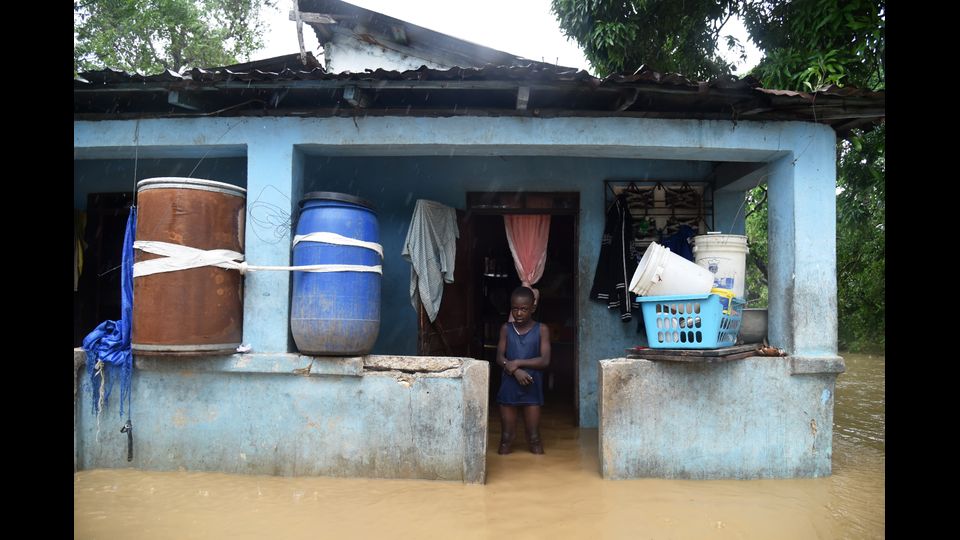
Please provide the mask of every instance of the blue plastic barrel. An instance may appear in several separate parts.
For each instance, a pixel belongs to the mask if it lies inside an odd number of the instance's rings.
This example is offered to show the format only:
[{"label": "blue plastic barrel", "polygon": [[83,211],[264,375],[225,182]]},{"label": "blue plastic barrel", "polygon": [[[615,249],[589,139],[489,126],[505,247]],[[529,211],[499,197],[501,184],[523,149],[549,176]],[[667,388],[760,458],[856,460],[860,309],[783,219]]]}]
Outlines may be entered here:
[{"label": "blue plastic barrel", "polygon": [[[381,273],[351,270],[324,272],[294,271],[291,313],[291,331],[300,353],[315,355],[364,355],[372,350],[379,331],[380,321]],[[379,227],[377,217],[370,203],[352,195],[329,192],[310,192],[300,202],[301,209],[296,228],[296,236],[325,232],[356,240],[379,244]],[[369,268],[382,265],[382,259],[379,253],[367,247],[300,241],[293,246],[293,265],[356,265]]]}]

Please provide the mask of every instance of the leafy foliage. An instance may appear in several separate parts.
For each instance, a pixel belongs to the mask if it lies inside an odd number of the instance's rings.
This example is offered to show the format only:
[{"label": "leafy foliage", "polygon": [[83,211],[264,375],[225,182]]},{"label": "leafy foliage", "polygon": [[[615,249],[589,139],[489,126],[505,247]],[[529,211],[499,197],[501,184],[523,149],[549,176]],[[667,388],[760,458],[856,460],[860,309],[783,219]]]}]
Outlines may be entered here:
[{"label": "leafy foliage", "polygon": [[108,67],[145,73],[157,73],[167,69],[178,71],[186,67],[231,65],[262,46],[264,23],[260,16],[261,5],[272,9],[276,4],[276,0],[110,0],[79,0],[74,2],[75,37],[74,70],[78,72]]},{"label": "leafy foliage", "polygon": [[870,131],[855,133],[838,145],[837,246],[838,259],[837,263],[839,334],[841,348],[874,352],[884,351],[885,345],[885,141],[885,124]]},{"label": "leafy foliage", "polygon": [[578,0],[553,0],[552,9],[566,35],[577,40],[582,47],[587,58],[600,75],[634,70],[644,64],[662,72],[675,72],[703,78],[731,72],[732,66],[717,54],[723,24],[736,12],[738,0],[638,0],[616,1]]},{"label": "leafy foliage", "polygon": [[735,15],[742,19],[752,40],[766,55],[752,73],[768,87],[811,91],[829,84],[853,84],[874,89],[883,88],[884,62],[885,0],[553,0],[551,7],[566,35],[576,40],[595,69],[600,75],[632,71],[645,64],[660,72],[676,72],[691,77],[703,79],[732,73],[734,67],[718,55],[720,44],[742,53],[742,45],[732,36],[722,34],[725,24]]},{"label": "leafy foliage", "polygon": [[747,256],[746,279],[745,293],[749,307],[763,308],[768,306],[767,263],[769,259],[768,255],[767,226],[768,220],[767,187],[764,183],[747,192],[747,205],[749,209],[746,215],[745,222],[749,251]]},{"label": "leafy foliage", "polygon": [[750,1],[744,0],[740,13],[752,40],[766,55],[752,72],[767,87],[811,91],[833,84],[837,85],[852,84],[856,86],[876,90],[882,89],[884,82],[885,24],[885,2],[881,0],[802,0]]}]

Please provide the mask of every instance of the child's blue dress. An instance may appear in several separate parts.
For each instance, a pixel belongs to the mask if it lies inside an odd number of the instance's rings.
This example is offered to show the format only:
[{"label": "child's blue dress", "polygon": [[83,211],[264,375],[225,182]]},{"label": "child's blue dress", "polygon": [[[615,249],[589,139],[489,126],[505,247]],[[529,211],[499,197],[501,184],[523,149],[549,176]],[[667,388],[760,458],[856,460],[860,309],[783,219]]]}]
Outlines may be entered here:
[{"label": "child's blue dress", "polygon": [[[500,387],[497,397],[497,403],[505,405],[543,405],[543,375],[541,370],[524,367],[522,369],[532,376],[533,382],[525,386],[519,384],[514,376],[503,370]],[[532,328],[525,334],[519,336],[513,323],[507,322],[507,330],[506,349],[504,355],[507,360],[517,360],[533,358],[541,356],[540,345],[540,322],[535,322]]]}]

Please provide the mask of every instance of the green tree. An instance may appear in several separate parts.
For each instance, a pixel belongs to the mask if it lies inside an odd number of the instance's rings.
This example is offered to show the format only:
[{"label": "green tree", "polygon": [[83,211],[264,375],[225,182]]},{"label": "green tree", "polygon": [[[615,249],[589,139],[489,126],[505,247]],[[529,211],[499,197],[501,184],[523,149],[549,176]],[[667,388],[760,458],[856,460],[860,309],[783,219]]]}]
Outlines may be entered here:
[{"label": "green tree", "polygon": [[705,78],[731,72],[732,66],[718,55],[718,44],[721,39],[720,33],[727,20],[738,11],[739,0],[639,0],[625,1],[569,0],[553,0],[552,9],[566,35],[574,39],[583,47],[585,56],[599,75],[634,70],[644,64],[662,72],[676,72],[691,76]]},{"label": "green tree", "polygon": [[767,265],[768,259],[767,224],[768,219],[767,186],[763,184],[747,192],[747,205],[749,210],[745,217],[745,225],[749,246],[749,251],[747,257],[746,280],[746,294],[749,307],[763,308],[768,306],[768,296]]},{"label": "green tree", "polygon": [[227,65],[237,62],[262,46],[262,37],[265,29],[260,10],[274,8],[277,0],[112,0],[79,0],[74,2],[75,73],[108,67],[145,73],[158,73],[166,69],[177,71],[187,67],[203,67]]},{"label": "green tree", "polygon": [[[566,35],[576,40],[599,75],[632,71],[645,64],[660,72],[677,72],[699,80],[730,74],[734,68],[717,57],[721,42],[734,50],[741,46],[734,37],[722,35],[724,25],[733,16],[741,17],[752,41],[765,55],[751,72],[765,87],[812,92],[830,85],[851,85],[875,91],[885,88],[885,0],[683,0],[553,0],[552,9]],[[839,339],[841,350],[884,350],[885,270],[885,214],[885,128],[882,123],[869,130],[853,130],[837,143],[837,264]],[[751,251],[748,262],[747,289],[751,305],[763,307],[767,304],[766,276],[768,211],[764,184],[748,192],[746,227]]]},{"label": "green tree", "polygon": [[732,73],[734,67],[719,56],[720,45],[743,53],[742,45],[731,35],[722,33],[726,23],[735,15],[742,19],[752,41],[765,55],[753,73],[769,88],[812,90],[827,84],[850,84],[873,89],[883,88],[885,9],[885,0],[552,0],[552,10],[565,34],[576,40],[599,75],[632,71],[644,64],[660,72],[676,72],[693,78],[704,79]]},{"label": "green tree", "polygon": [[751,39],[764,53],[764,57],[752,72],[767,88],[775,88],[812,91],[831,84],[841,85],[848,84],[877,91],[884,87],[885,20],[885,0],[783,0],[767,1],[744,0],[740,12]]},{"label": "green tree", "polygon": [[837,245],[838,261],[837,265],[839,328],[840,345],[847,350],[881,352],[885,349],[884,329],[885,297],[885,124],[872,130],[854,133],[838,145]]}]

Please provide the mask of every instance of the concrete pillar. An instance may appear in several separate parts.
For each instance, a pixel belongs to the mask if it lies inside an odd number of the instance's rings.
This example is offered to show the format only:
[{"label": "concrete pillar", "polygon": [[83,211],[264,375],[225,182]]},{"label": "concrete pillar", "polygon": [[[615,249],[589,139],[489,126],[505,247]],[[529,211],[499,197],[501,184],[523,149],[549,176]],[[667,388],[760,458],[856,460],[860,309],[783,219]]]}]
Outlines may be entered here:
[{"label": "concrete pillar", "polygon": [[827,126],[804,124],[797,127],[791,154],[770,164],[768,203],[769,207],[768,237],[769,241],[769,337],[771,345],[783,348],[793,356],[802,357],[836,356],[837,350],[836,208],[835,132]]},{"label": "concrete pillar", "polygon": [[[290,144],[266,139],[261,143],[248,145],[247,212],[245,235],[245,253],[247,262],[254,265],[270,265],[285,266],[291,263],[291,231],[275,221],[279,215],[276,210],[291,211],[302,194],[295,192],[294,170],[299,170],[302,177],[302,160],[295,159],[295,148]],[[288,352],[289,348],[290,271],[247,272],[244,283],[244,307],[243,342],[252,346],[255,352]]]}]

